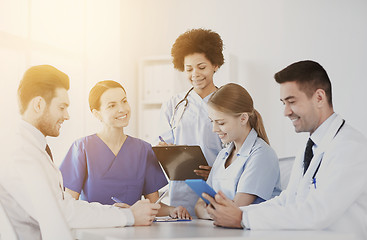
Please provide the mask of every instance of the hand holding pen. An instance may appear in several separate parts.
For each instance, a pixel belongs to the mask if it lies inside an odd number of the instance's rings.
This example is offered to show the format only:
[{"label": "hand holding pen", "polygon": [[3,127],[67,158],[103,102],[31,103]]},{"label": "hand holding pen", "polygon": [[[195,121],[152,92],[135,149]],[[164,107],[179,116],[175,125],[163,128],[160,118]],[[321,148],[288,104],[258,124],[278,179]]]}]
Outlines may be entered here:
[{"label": "hand holding pen", "polygon": [[159,140],[164,143],[166,143],[164,139],[160,136],[159,135]]},{"label": "hand holding pen", "polygon": [[159,141],[158,146],[167,146],[168,145],[165,141],[160,135],[159,137],[160,143]]},{"label": "hand holding pen", "polygon": [[115,197],[111,197],[111,199],[116,203],[112,205],[115,206],[122,208],[127,208],[131,207],[130,205],[122,202],[122,201]]},{"label": "hand holding pen", "polygon": [[156,204],[160,203],[168,192],[168,190],[165,190],[163,193],[155,203]]},{"label": "hand holding pen", "polygon": [[167,143],[160,135],[159,137],[160,143],[159,141],[158,146],[168,146],[175,145],[171,143]]}]

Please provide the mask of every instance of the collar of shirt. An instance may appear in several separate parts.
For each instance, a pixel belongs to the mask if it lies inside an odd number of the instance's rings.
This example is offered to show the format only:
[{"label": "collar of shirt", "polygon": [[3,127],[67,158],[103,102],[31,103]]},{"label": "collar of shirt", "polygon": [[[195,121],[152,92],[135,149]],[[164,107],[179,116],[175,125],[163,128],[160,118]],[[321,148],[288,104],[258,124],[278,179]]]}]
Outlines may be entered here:
[{"label": "collar of shirt", "polygon": [[313,142],[314,142],[313,151],[314,152],[320,144],[323,138],[327,132],[329,127],[330,127],[332,122],[336,119],[337,115],[338,114],[334,113],[322,123],[310,137]]},{"label": "collar of shirt", "polygon": [[23,120],[21,120],[19,126],[19,130],[21,134],[25,134],[30,135],[34,138],[35,141],[32,141],[39,149],[44,150],[45,150],[47,142],[45,137],[38,129],[28,122]]},{"label": "collar of shirt", "polygon": [[215,91],[214,91],[204,98],[201,98],[199,94],[194,91],[196,90],[192,90],[189,94],[190,95],[194,98],[196,98],[198,100],[202,101],[206,104],[207,104],[210,97]]},{"label": "collar of shirt", "polygon": [[[250,154],[251,150],[257,139],[258,135],[256,131],[252,128],[245,140],[238,152],[237,155],[237,157],[242,156],[242,157],[246,157],[250,156]],[[231,142],[226,151],[224,157],[226,158],[232,151],[234,147],[234,143],[232,142]]]}]

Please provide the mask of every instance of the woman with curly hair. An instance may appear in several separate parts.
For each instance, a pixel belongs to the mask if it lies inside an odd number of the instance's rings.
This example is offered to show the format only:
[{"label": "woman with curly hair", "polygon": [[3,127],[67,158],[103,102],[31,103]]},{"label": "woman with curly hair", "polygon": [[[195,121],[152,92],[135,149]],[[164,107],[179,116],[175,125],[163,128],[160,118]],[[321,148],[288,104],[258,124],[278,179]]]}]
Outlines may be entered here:
[{"label": "woman with curly hair", "polygon": [[[180,35],[176,40],[172,47],[171,52],[173,59],[174,68],[185,73],[192,86],[187,92],[181,93],[174,96],[162,106],[161,113],[161,119],[160,136],[165,142],[160,142],[160,145],[168,144],[183,145],[200,145],[209,166],[199,166],[200,169],[195,170],[196,174],[206,179],[208,176],[212,165],[217,155],[222,148],[221,142],[218,136],[212,132],[212,126],[208,117],[207,104],[208,100],[213,93],[217,89],[213,81],[214,73],[221,67],[224,62],[223,52],[223,43],[219,34],[213,31],[204,29],[192,29]],[[195,215],[194,206],[199,197],[182,181],[171,181],[170,186],[170,203],[174,205],[178,204],[183,206],[188,210],[191,215]]]}]

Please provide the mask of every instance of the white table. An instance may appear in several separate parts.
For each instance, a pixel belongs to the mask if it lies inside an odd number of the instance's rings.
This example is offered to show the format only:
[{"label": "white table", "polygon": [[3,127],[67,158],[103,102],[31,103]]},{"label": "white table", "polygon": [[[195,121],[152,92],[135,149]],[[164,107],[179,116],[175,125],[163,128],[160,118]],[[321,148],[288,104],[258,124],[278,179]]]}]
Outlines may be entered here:
[{"label": "white table", "polygon": [[213,226],[213,221],[193,219],[195,220],[188,222],[158,222],[154,223],[150,226],[140,227],[110,228],[90,229],[78,229],[73,231],[77,239],[84,240],[106,240],[129,239],[170,239],[181,240],[185,239],[189,240],[210,239],[216,238],[217,239],[236,240],[240,239],[253,240],[263,240],[267,239],[276,240],[311,240],[343,240],[347,239],[350,240],[354,239],[353,236],[327,231],[252,231],[240,229],[232,229],[217,227]]}]

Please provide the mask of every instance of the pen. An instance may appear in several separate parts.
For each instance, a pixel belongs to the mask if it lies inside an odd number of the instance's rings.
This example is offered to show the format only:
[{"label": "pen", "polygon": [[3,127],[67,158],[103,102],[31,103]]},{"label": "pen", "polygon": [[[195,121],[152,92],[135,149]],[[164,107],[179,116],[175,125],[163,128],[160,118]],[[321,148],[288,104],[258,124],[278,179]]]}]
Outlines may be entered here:
[{"label": "pen", "polygon": [[122,203],[122,201],[115,197],[111,197],[112,200],[117,203]]},{"label": "pen", "polygon": [[168,190],[166,190],[159,198],[155,203],[156,204],[161,202],[164,197],[168,192]]},{"label": "pen", "polygon": [[312,184],[314,184],[314,188],[316,189],[316,178],[313,178],[312,180]]},{"label": "pen", "polygon": [[164,139],[160,136],[159,135],[159,140],[162,142],[166,143]]}]

